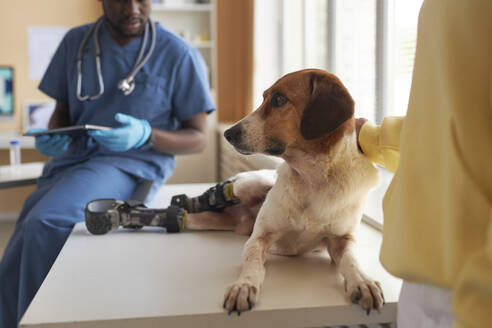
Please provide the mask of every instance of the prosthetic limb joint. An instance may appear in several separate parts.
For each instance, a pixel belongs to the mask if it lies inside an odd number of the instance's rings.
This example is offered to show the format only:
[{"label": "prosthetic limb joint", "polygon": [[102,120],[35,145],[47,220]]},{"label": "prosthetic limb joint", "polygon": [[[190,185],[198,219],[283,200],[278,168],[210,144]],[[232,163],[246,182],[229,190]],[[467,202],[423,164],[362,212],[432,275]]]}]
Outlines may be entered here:
[{"label": "prosthetic limb joint", "polygon": [[227,181],[210,188],[200,196],[191,198],[184,194],[173,196],[171,202],[171,206],[174,206],[185,209],[189,213],[197,213],[205,211],[209,211],[222,212],[226,207],[235,205],[239,203],[239,198],[236,197],[233,192],[233,181]]}]

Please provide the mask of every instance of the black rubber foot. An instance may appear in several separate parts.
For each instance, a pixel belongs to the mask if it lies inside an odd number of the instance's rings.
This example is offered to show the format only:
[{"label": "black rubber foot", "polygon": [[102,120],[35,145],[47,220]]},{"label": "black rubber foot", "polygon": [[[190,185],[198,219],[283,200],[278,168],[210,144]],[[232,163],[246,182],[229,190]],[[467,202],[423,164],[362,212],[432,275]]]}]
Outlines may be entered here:
[{"label": "black rubber foot", "polygon": [[86,224],[87,229],[91,234],[100,235],[105,234],[111,230],[112,228],[112,224],[110,219],[101,216],[97,217],[95,217],[87,216],[85,222],[85,226]]}]

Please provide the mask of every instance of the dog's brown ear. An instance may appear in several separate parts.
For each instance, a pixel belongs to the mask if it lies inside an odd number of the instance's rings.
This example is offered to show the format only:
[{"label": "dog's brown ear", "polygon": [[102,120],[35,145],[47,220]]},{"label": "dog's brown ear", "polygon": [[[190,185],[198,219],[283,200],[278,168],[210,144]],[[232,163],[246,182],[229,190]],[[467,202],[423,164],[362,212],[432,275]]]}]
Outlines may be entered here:
[{"label": "dog's brown ear", "polygon": [[300,127],[301,135],[308,140],[319,138],[328,134],[340,126],[340,125],[353,116],[354,112],[354,103],[350,95],[343,85],[337,80],[331,77],[318,74],[312,74],[310,82],[311,86],[311,96],[309,101],[302,114]]}]

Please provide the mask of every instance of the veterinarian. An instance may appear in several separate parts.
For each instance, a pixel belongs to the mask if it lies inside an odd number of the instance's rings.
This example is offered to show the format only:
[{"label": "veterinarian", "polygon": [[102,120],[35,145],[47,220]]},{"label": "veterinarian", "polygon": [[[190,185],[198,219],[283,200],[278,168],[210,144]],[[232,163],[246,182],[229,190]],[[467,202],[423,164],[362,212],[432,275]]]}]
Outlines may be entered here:
[{"label": "veterinarian", "polygon": [[[129,199],[141,181],[154,181],[152,192],[169,178],[175,166],[174,154],[200,152],[206,145],[206,117],[215,107],[209,95],[209,87],[206,68],[203,60],[196,50],[158,24],[148,24],[152,0],[101,0],[104,15],[97,32],[98,42],[94,42],[96,35],[87,33],[93,24],[77,27],[68,32],[59,46],[39,86],[40,90],[56,100],[57,105],[49,124],[50,128],[84,124],[95,124],[113,127],[114,129],[71,139],[62,135],[36,137],[35,145],[40,152],[53,158],[45,167],[36,189],[26,201],[0,264],[0,328],[16,327],[48,272],[76,222],[84,220],[84,206],[93,199],[104,198]],[[147,57],[146,62],[137,69],[132,86],[132,79],[127,79],[127,86],[123,80],[133,73],[137,57]],[[77,54],[82,45],[81,75],[78,74]],[[95,52],[95,47],[100,47],[100,74]],[[88,94],[93,100],[84,99]],[[138,55],[142,48],[143,56]]]},{"label": "veterinarian", "polygon": [[380,258],[387,271],[404,280],[398,307],[398,327],[456,327],[477,328],[490,327],[492,320],[492,109],[492,2],[485,0],[426,0],[421,8],[413,79],[406,118],[386,118],[379,127],[367,122],[360,129],[359,142],[363,152],[375,162],[396,173],[383,201],[384,221],[383,241]]}]

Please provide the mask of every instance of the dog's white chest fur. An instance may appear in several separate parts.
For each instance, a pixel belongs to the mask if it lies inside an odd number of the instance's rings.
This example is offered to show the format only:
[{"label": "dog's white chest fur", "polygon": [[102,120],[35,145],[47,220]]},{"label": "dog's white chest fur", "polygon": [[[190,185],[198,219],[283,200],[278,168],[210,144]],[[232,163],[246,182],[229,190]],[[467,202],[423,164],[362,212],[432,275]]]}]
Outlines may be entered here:
[{"label": "dog's white chest fur", "polygon": [[320,170],[314,179],[309,180],[298,174],[285,162],[278,170],[278,178],[274,186],[268,194],[258,216],[257,225],[264,225],[282,233],[281,237],[272,248],[273,252],[291,255],[300,254],[311,250],[319,246],[323,239],[330,235],[336,235],[341,236],[352,233],[358,224],[362,215],[363,205],[368,190],[376,185],[378,177],[377,170],[364,156],[352,153],[349,148],[342,151],[344,159],[336,162],[349,163],[339,169],[331,167],[326,171]]}]

